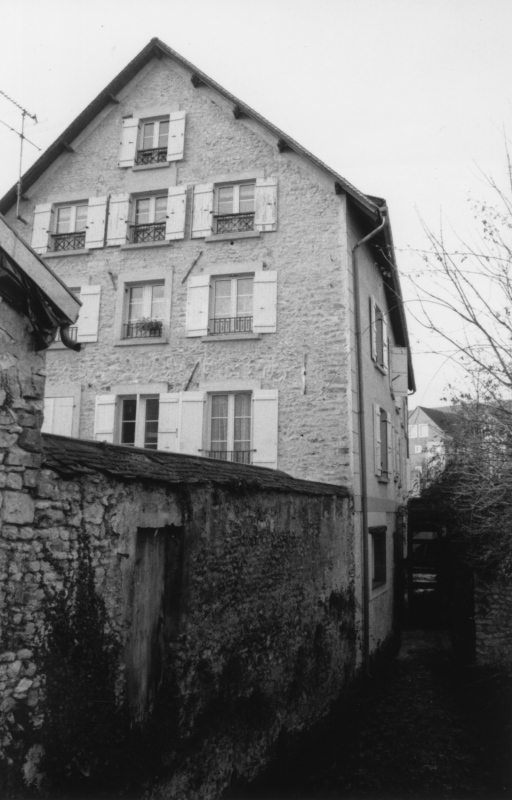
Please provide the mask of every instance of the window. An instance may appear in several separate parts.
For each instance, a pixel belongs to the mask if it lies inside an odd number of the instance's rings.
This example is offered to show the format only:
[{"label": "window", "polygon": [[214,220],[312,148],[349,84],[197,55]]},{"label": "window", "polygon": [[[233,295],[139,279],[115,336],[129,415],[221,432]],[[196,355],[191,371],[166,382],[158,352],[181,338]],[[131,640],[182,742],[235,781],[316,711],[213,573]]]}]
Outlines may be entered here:
[{"label": "window", "polygon": [[428,424],[420,424],[418,427],[418,437],[421,438],[428,438]]},{"label": "window", "polygon": [[255,194],[255,183],[243,183],[216,187],[215,206],[215,221],[214,230],[216,234],[249,231],[254,230]]},{"label": "window", "polygon": [[210,398],[210,420],[209,449],[206,454],[211,458],[249,464],[251,461],[251,395],[246,393],[238,394],[213,394]]},{"label": "window", "polygon": [[391,415],[377,404],[374,407],[374,442],[375,472],[376,476],[382,481],[388,481],[391,475],[393,467],[393,430],[391,420]]},{"label": "window", "polygon": [[388,358],[389,346],[387,328],[387,323],[385,314],[375,301],[374,298],[370,298],[370,313],[371,355],[373,360],[383,371],[388,372]]},{"label": "window", "polygon": [[[74,326],[70,326],[69,333],[72,340],[84,343],[98,342],[98,337],[100,306],[101,288],[99,285],[90,285],[86,284],[78,285],[73,285],[73,278],[67,279],[64,277],[65,282],[82,303],[78,318]],[[60,344],[62,348],[60,331],[58,331],[53,344]]]},{"label": "window", "polygon": [[105,243],[105,234],[107,197],[103,196],[75,202],[49,203],[37,205],[34,211],[31,245],[39,254],[52,253],[64,253],[103,247]]},{"label": "window", "polygon": [[409,434],[409,438],[411,439],[418,438],[418,426],[416,425],[409,425],[409,430],[408,428]]},{"label": "window", "polygon": [[171,304],[172,268],[149,270],[137,270],[118,274],[114,326],[115,337],[114,346],[161,345],[168,341]]},{"label": "window", "polygon": [[369,527],[369,533],[371,537],[371,550],[372,588],[374,589],[381,586],[385,583],[387,578],[386,559],[386,534],[387,530],[386,526]]},{"label": "window", "polygon": [[237,276],[237,277],[215,278],[212,283],[212,306],[209,324],[209,334],[219,334],[243,332],[252,332],[253,326],[253,290],[254,276]]},{"label": "window", "polygon": [[85,233],[87,224],[88,208],[88,203],[79,203],[70,205],[56,207],[55,211],[56,219],[56,223],[55,232],[52,236],[52,250],[56,252],[70,250],[84,249],[85,245]]},{"label": "window", "polygon": [[157,450],[158,436],[159,404],[159,397],[148,397],[134,396],[132,397],[121,397],[119,405],[118,436],[118,442],[125,445],[141,447]]},{"label": "window", "polygon": [[167,162],[167,152],[169,136],[169,118],[161,120],[142,121],[140,127],[140,135],[139,144],[135,160],[135,165],[145,165],[157,163]]},{"label": "window", "polygon": [[414,453],[417,454],[421,454],[421,453],[423,449],[421,445],[416,445],[414,448]]},{"label": "window", "polygon": [[[70,339],[77,342],[78,334],[78,325],[79,319],[77,319],[76,324],[68,329],[68,334]],[[80,301],[81,287],[74,287],[68,285],[68,288],[74,293],[78,300]],[[60,328],[58,328],[55,337],[53,344],[62,341],[60,332]]]},{"label": "window", "polygon": [[139,198],[135,199],[134,210],[134,223],[131,227],[131,232],[130,241],[133,243],[141,243],[155,241],[165,241],[167,208],[168,196],[166,195]]},{"label": "window", "polygon": [[127,287],[127,298],[126,311],[127,319],[123,329],[123,338],[149,338],[162,336],[164,307],[164,282],[159,283],[145,284]]},{"label": "window", "polygon": [[212,237],[212,242],[217,238],[242,238],[246,236],[257,236],[260,232],[277,231],[277,177],[220,181],[214,183],[195,185],[193,193],[192,224],[191,238]]}]

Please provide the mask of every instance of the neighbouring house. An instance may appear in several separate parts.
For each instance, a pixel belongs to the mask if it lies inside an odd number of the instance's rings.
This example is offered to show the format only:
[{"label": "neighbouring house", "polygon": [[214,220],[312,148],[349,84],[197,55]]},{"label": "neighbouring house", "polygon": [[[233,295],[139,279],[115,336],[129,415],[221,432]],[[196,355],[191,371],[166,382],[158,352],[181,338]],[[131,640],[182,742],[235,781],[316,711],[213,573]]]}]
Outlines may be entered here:
[{"label": "neighbouring house", "polygon": [[408,426],[409,448],[409,486],[413,497],[421,495],[422,480],[426,478],[429,463],[441,466],[445,450],[445,444],[450,438],[449,428],[456,421],[456,416],[451,406],[435,408],[428,408],[419,406],[409,412]]}]

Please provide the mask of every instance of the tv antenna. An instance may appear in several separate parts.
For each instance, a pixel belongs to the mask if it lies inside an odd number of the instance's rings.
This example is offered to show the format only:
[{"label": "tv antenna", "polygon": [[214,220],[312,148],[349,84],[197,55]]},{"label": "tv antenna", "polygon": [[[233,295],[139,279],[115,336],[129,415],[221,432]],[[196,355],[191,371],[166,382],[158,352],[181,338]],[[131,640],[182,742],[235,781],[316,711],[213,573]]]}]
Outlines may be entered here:
[{"label": "tv antenna", "polygon": [[36,144],[26,137],[24,133],[25,123],[25,118],[28,117],[37,123],[37,119],[36,115],[29,112],[12,98],[0,89],[0,95],[2,95],[20,110],[22,115],[21,122],[21,132],[16,130],[4,122],[0,120],[0,123],[20,137],[19,177],[17,185],[17,194],[16,217],[22,221],[25,222],[20,215],[20,204],[22,197],[22,162],[24,141],[26,141],[40,151],[42,150]]}]

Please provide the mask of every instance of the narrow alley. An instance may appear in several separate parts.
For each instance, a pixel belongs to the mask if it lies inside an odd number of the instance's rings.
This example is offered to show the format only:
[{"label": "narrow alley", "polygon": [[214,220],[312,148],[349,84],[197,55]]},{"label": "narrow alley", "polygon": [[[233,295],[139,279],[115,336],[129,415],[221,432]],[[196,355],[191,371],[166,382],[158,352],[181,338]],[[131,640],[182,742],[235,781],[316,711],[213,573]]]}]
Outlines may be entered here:
[{"label": "narrow alley", "polygon": [[296,800],[323,800],[327,798],[375,798],[379,800],[457,800],[461,798],[495,799],[510,797],[511,775],[510,679],[478,668],[458,666],[454,658],[447,633],[440,631],[407,631],[403,633],[401,649],[384,674],[357,690],[348,707],[334,710],[326,725],[294,749],[294,756],[280,754],[274,768],[255,785],[234,790],[227,797],[233,800]]}]

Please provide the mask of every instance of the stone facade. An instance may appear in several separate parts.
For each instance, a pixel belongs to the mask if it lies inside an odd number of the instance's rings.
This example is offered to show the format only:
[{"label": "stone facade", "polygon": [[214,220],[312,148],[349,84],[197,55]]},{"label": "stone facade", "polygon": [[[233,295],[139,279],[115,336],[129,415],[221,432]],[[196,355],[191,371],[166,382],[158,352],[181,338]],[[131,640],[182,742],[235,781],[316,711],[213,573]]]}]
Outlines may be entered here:
[{"label": "stone facade", "polygon": [[475,598],[475,631],[477,663],[504,667],[508,672],[512,668],[512,593],[509,585],[503,582],[487,583],[476,577],[474,590]]}]

